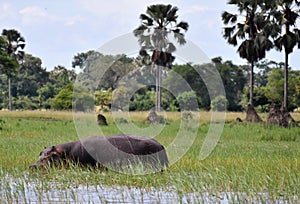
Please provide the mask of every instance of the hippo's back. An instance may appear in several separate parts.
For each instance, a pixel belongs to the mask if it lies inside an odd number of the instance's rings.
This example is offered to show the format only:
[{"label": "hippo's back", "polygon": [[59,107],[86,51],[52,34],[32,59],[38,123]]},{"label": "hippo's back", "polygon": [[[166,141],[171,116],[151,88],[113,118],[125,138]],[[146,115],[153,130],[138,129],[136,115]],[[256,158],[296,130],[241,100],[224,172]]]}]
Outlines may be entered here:
[{"label": "hippo's back", "polygon": [[103,163],[113,163],[116,161],[129,161],[138,159],[147,161],[152,160],[155,164],[155,162],[160,164],[160,166],[168,167],[168,160],[165,149],[159,142],[152,138],[142,136],[138,136],[123,134],[118,135],[92,137],[82,140],[82,144],[86,149],[98,162]]},{"label": "hippo's back", "polygon": [[110,143],[114,146],[120,150],[129,154],[139,155],[143,155],[152,154],[164,150],[164,147],[158,142],[155,139],[147,137],[141,136],[127,135],[121,134],[123,135],[116,135],[108,136],[107,138]]}]

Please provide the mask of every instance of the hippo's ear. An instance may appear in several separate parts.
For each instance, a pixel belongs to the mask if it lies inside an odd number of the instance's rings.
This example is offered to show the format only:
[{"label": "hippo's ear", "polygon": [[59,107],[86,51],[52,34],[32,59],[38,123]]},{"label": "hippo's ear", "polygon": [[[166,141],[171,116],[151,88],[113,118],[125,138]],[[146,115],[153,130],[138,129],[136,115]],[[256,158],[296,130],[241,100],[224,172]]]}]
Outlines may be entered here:
[{"label": "hippo's ear", "polygon": [[52,152],[58,153],[58,154],[62,153],[62,149],[55,146],[52,146],[51,151]]}]

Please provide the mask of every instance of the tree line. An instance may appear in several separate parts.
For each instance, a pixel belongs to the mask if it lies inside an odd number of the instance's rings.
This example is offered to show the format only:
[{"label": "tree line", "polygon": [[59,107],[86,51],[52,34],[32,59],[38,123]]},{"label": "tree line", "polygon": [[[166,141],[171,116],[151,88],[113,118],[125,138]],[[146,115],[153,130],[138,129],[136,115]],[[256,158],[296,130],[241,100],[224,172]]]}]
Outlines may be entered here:
[{"label": "tree line", "polygon": [[[105,70],[102,79],[97,81],[97,86],[82,90],[82,98],[92,106],[96,105],[105,110],[111,109],[112,97],[114,93],[114,100],[120,103],[130,99],[126,108],[132,111],[144,111],[152,109],[155,105],[156,99],[154,71],[152,65],[144,66],[140,57],[129,57],[125,55],[104,55],[95,51],[87,51],[89,52],[76,54],[73,59],[73,67],[81,66],[81,73],[76,73],[73,68],[68,68],[61,66],[56,66],[53,70],[49,71],[42,67],[42,63],[41,59],[30,54],[25,54],[18,70],[14,75],[7,75],[2,72],[0,79],[0,107],[3,109],[8,109],[9,100],[8,95],[8,78],[11,78],[11,83],[12,105],[14,109],[25,110],[43,109],[66,110],[72,109],[72,105],[80,106],[81,100],[76,101],[72,101],[75,80],[86,79],[84,87],[89,87],[90,79],[92,84],[93,78],[88,77]],[[162,92],[162,106],[165,110],[172,111],[177,111],[181,110],[180,103],[188,104],[183,107],[188,110],[194,110],[195,106],[189,106],[188,103],[194,96],[198,104],[196,108],[207,110],[215,107],[217,110],[226,109],[230,111],[243,111],[249,101],[249,65],[237,65],[230,61],[225,61],[220,57],[216,57],[211,60],[216,67],[223,81],[226,93],[226,101],[227,107],[218,107],[218,100],[225,100],[221,98],[216,98],[215,101],[211,101],[204,82],[197,72],[211,67],[211,64],[196,65],[186,64],[175,64],[162,78],[163,87]],[[271,61],[264,61],[256,65],[259,69],[257,70],[254,85],[254,104],[259,111],[268,111],[270,102],[275,102],[280,103],[283,99],[284,67],[284,63],[278,63]],[[290,101],[289,106],[290,110],[300,106],[300,72],[290,70],[289,91],[289,97]],[[182,84],[176,80],[177,73],[190,84],[191,90],[182,90]],[[124,76],[128,76],[130,81],[134,82],[135,86],[124,85],[116,83]],[[120,110],[125,108],[126,104],[116,104]],[[174,91],[170,92],[170,90],[178,90],[178,95],[174,97]],[[133,87],[137,91],[133,94],[129,87]],[[97,69],[87,69],[87,63],[90,67],[94,67]],[[150,86],[144,86],[146,80]]]}]

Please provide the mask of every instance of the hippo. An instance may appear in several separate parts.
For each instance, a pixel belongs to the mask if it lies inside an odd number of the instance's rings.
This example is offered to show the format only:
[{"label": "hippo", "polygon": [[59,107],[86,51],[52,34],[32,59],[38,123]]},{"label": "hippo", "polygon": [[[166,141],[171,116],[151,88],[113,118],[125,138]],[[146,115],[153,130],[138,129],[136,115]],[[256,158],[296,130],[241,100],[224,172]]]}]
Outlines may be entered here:
[{"label": "hippo", "polygon": [[164,146],[159,143],[155,139],[142,136],[136,136],[132,135],[120,134],[121,135],[99,136],[90,137],[75,141],[47,147],[41,152],[38,160],[28,167],[32,169],[41,167],[45,168],[53,166],[58,166],[62,164],[68,164],[73,163],[82,166],[103,167],[105,168],[110,167],[115,170],[120,170],[123,166],[141,163],[143,166],[153,168],[157,170],[162,170],[168,167],[168,158]]}]

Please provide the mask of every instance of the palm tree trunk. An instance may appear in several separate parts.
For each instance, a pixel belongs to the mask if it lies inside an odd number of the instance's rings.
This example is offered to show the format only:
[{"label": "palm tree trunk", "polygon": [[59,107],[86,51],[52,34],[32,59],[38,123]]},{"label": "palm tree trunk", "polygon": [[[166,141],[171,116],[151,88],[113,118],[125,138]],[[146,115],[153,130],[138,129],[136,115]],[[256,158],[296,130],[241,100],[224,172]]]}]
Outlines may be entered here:
[{"label": "palm tree trunk", "polygon": [[9,97],[9,111],[12,111],[12,103],[11,88],[11,78],[8,78],[8,87],[9,91],[8,89]]},{"label": "palm tree trunk", "polygon": [[157,65],[156,66],[156,111],[159,112],[161,108],[161,66]]},{"label": "palm tree trunk", "polygon": [[253,61],[251,62],[250,79],[249,91],[250,97],[250,104],[253,108],[254,105],[253,98],[254,82],[254,63]]},{"label": "palm tree trunk", "polygon": [[284,75],[284,103],[283,101],[284,105],[283,103],[284,108],[286,108],[287,110],[288,106],[288,54],[286,50],[285,53],[285,60]]}]

